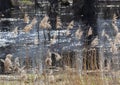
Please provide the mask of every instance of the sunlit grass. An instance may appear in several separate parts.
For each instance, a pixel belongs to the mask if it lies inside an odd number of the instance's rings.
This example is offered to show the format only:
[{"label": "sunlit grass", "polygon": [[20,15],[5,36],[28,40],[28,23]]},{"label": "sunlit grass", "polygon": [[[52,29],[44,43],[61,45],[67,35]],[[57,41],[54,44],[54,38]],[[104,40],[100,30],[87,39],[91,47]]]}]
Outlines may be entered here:
[{"label": "sunlit grass", "polygon": [[[28,79],[25,81],[20,80],[22,79],[12,79],[11,80],[9,79],[10,77],[8,78],[7,79],[7,75],[5,79],[1,79],[0,81],[0,85],[49,85],[47,84],[52,85],[115,85],[113,84],[117,82],[119,85],[120,81],[120,78],[118,78],[114,80],[115,79],[108,76],[104,76],[106,77],[102,78],[100,73],[90,74],[87,73],[80,75],[78,73],[72,72],[68,72],[70,71],[66,72],[65,71],[61,73],[57,73],[53,74],[53,75],[55,79],[55,81],[53,82],[49,82],[48,77],[47,79],[48,75],[44,76],[45,75],[30,74],[26,75],[28,76]],[[11,78],[14,76],[15,75],[11,76]]]}]

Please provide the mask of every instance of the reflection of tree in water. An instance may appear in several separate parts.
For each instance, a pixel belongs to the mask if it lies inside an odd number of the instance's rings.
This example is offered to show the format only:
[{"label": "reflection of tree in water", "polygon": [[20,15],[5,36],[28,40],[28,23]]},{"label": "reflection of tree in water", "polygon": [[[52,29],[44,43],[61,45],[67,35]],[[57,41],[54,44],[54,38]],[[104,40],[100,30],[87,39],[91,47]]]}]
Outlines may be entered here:
[{"label": "reflection of tree in water", "polygon": [[1,53],[0,57],[4,57],[2,55],[6,54],[4,55],[11,53],[11,54],[15,52],[15,46],[11,45],[7,45],[9,46],[1,47],[0,48],[0,55]]},{"label": "reflection of tree in water", "polygon": [[97,18],[96,11],[97,13],[95,6],[97,0],[73,0],[73,4],[74,16],[74,20],[77,21],[82,21],[82,22],[84,25],[84,27],[82,27],[84,31],[85,37],[87,34],[87,32],[90,27],[92,28],[93,32],[93,34],[89,36],[86,37],[86,40],[90,40],[91,41],[86,43],[90,44],[95,35],[96,37],[97,34],[97,22],[96,24],[97,20]]},{"label": "reflection of tree in water", "polygon": [[10,18],[11,16],[11,8],[13,8],[13,6],[11,0],[0,0],[0,11],[2,15],[5,15],[2,17]]}]

